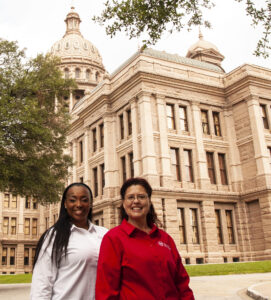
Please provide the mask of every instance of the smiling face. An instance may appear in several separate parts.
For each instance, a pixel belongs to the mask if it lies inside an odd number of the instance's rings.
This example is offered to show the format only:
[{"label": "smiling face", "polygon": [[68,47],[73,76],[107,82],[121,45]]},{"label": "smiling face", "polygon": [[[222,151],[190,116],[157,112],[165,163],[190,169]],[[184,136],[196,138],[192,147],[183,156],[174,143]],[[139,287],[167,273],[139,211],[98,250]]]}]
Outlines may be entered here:
[{"label": "smiling face", "polygon": [[138,225],[139,224],[145,226],[147,223],[147,215],[150,209],[151,202],[146,191],[144,187],[140,185],[131,185],[131,186],[127,188],[123,202],[123,206],[125,211],[128,216],[128,222],[134,225]]},{"label": "smiling face", "polygon": [[88,226],[88,216],[90,209],[91,205],[90,194],[87,188],[83,186],[78,185],[74,185],[67,191],[66,198],[64,204],[68,214],[71,218],[72,219],[72,223],[78,227],[86,228],[87,230]]}]

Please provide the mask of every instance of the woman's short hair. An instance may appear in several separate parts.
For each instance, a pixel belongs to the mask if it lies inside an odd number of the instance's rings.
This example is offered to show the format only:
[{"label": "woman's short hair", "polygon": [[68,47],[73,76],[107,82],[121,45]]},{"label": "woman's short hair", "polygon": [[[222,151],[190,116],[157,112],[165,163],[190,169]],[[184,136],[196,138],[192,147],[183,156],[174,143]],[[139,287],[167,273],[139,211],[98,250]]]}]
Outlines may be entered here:
[{"label": "woman's short hair", "polygon": [[[121,197],[124,202],[125,196],[125,194],[128,188],[133,185],[139,185],[143,187],[146,191],[150,200],[151,201],[152,189],[151,185],[149,183],[146,179],[139,177],[133,177],[135,178],[130,178],[125,181],[122,186],[120,190]],[[157,226],[161,226],[161,222],[158,218],[153,205],[152,201],[150,207],[148,214],[147,215],[147,223],[150,228],[152,224],[156,224]],[[128,220],[128,216],[124,208],[122,203],[120,210],[121,220],[125,219]]]}]

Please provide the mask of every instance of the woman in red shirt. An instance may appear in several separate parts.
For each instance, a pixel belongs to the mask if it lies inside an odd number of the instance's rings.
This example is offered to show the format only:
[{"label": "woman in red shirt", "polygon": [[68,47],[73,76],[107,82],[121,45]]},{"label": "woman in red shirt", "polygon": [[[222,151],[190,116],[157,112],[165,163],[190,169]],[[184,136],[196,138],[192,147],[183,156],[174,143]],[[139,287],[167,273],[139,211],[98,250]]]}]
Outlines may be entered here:
[{"label": "woman in red shirt", "polygon": [[148,182],[142,178],[131,178],[123,183],[121,190],[122,203],[121,210],[122,224],[110,230],[104,237],[101,245],[98,263],[96,287],[96,300],[111,300],[115,299],[140,300],[194,300],[193,292],[189,287],[189,277],[182,263],[180,255],[172,238],[164,231],[157,227],[160,223],[155,212],[151,199],[152,189]]}]

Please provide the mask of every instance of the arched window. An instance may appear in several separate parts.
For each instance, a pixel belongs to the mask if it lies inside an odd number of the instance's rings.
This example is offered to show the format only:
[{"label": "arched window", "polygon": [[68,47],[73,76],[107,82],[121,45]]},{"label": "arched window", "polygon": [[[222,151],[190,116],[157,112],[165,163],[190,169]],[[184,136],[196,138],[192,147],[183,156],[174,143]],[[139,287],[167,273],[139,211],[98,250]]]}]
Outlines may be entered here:
[{"label": "arched window", "polygon": [[98,82],[100,76],[99,72],[96,72],[95,78],[96,76],[96,81]]},{"label": "arched window", "polygon": [[80,72],[81,72],[79,68],[76,68],[75,71],[75,78],[78,78],[76,79],[80,78]]},{"label": "arched window", "polygon": [[85,77],[88,81],[90,78],[90,71],[91,70],[87,69],[85,75]]},{"label": "arched window", "polygon": [[69,70],[70,69],[66,68],[64,70],[64,75],[67,80],[69,77]]}]

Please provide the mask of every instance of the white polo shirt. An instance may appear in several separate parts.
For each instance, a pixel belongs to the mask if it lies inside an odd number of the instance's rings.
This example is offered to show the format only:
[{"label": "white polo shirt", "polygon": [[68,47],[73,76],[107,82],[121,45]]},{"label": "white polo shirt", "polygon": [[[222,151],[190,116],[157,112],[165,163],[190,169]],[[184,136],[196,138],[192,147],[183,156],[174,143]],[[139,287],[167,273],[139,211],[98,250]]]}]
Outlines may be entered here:
[{"label": "white polo shirt", "polygon": [[[51,259],[53,240],[45,251],[46,241],[44,243],[35,266],[32,279],[30,299],[35,300],[95,300],[95,288],[97,264],[100,246],[103,236],[108,230],[105,228],[91,223],[88,230],[71,225],[71,233],[67,250],[67,254],[66,259],[63,253],[59,268],[57,268]],[[49,236],[45,239],[48,241]]]}]

